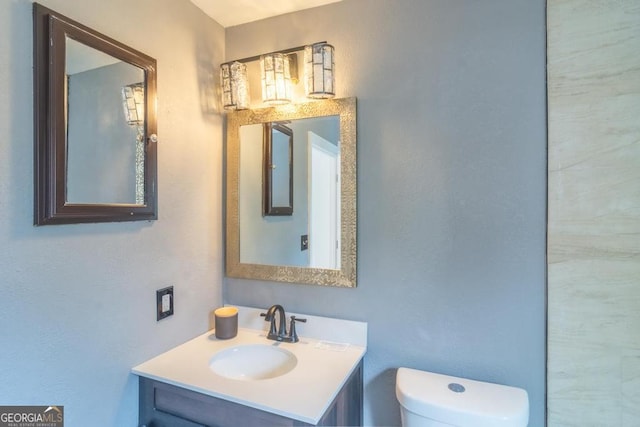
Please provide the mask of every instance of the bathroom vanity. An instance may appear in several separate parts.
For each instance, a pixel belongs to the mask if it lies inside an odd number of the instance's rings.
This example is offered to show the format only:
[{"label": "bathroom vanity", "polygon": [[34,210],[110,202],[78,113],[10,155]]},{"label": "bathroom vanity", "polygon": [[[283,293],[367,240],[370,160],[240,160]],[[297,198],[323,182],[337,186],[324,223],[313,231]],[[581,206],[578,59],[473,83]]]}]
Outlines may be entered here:
[{"label": "bathroom vanity", "polygon": [[239,306],[239,327],[237,337],[226,340],[217,339],[213,330],[133,368],[133,373],[140,375],[139,426],[219,426],[258,425],[281,426],[335,425],[362,425],[362,360],[366,350],[366,323],[295,314],[308,320],[299,326],[300,341],[296,343],[277,342],[266,338],[269,324],[259,316],[263,310]]},{"label": "bathroom vanity", "polygon": [[[254,408],[168,384],[142,377],[140,379],[140,410],[139,421],[141,426],[154,427],[168,426],[177,427],[213,426],[222,427],[253,426],[357,426],[362,425],[362,364],[360,363],[317,423],[309,423]],[[281,390],[275,388],[272,392],[286,399],[289,394],[308,396],[314,391],[312,386],[299,389]]]}]

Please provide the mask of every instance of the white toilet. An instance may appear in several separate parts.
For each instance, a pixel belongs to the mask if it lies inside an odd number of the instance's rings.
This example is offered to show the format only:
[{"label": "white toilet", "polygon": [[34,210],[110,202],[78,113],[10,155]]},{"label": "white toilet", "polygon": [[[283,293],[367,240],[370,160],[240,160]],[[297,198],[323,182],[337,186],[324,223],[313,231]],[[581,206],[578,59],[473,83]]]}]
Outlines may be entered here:
[{"label": "white toilet", "polygon": [[526,427],[529,419],[529,405],[527,393],[524,389],[443,375],[406,368],[399,368],[396,377],[396,396],[401,406],[402,426],[407,427]]}]

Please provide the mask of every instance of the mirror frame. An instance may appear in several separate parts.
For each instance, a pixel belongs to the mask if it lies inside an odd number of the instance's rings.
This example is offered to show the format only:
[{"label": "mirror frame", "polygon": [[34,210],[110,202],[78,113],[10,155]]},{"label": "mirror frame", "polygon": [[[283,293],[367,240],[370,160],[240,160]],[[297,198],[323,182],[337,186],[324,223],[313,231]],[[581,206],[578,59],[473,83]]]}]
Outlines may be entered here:
[{"label": "mirror frame", "polygon": [[[289,216],[293,214],[293,130],[279,123],[270,122],[268,123],[263,123],[263,216]],[[273,132],[278,131],[288,137],[288,167],[289,171],[288,196],[288,206],[273,206]]]},{"label": "mirror frame", "polygon": [[[226,272],[227,277],[294,283],[313,284],[327,286],[356,287],[357,241],[357,201],[356,98],[343,98],[318,101],[260,109],[235,111],[227,113],[227,165],[226,188]],[[339,116],[340,127],[341,217],[341,261],[339,270],[303,267],[240,263],[239,180],[240,143],[240,126],[317,117],[322,116]]]},{"label": "mirror frame", "polygon": [[[154,136],[157,132],[156,103],[156,60],[47,8],[35,2],[33,8],[34,30],[34,174],[34,224],[39,225],[148,220],[157,220],[157,140]],[[145,113],[144,204],[110,203],[85,204],[81,203],[67,203],[66,190],[67,151],[65,109],[66,96],[64,92],[66,75],[66,37],[70,38],[142,69],[146,85]]]}]

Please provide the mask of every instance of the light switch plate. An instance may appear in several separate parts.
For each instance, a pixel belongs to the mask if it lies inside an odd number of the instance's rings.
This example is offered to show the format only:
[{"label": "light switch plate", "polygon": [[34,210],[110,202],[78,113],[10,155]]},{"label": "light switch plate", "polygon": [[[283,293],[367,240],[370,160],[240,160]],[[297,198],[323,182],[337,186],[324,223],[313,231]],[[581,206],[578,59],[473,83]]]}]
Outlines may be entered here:
[{"label": "light switch plate", "polygon": [[157,320],[158,321],[163,319],[174,314],[174,297],[173,286],[170,286],[156,291]]}]

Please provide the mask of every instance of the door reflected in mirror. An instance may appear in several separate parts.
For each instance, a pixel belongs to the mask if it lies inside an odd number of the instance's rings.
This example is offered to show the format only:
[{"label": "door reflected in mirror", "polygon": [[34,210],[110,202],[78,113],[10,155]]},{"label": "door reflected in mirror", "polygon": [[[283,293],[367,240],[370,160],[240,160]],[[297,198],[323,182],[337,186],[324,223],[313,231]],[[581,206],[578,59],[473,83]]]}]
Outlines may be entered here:
[{"label": "door reflected in mirror", "polygon": [[[227,115],[227,217],[226,274],[231,277],[336,286],[356,287],[357,234],[356,181],[356,98],[327,100],[265,109],[235,111]],[[291,176],[290,192],[287,199],[287,185],[282,182],[277,191],[283,191],[284,197],[279,198],[280,204],[289,199],[294,201],[292,212],[286,215],[264,215],[263,179],[266,183],[265,170],[274,163],[277,169],[288,155],[291,165],[282,181]],[[270,155],[263,147],[266,137],[281,139],[281,155]],[[271,130],[281,126],[282,130],[275,134]],[[290,139],[291,149],[286,148]]]},{"label": "door reflected in mirror", "polygon": [[144,87],[144,70],[107,54],[66,37],[66,115],[67,141],[66,202],[70,204],[91,204],[102,203],[143,205],[144,201]]}]

